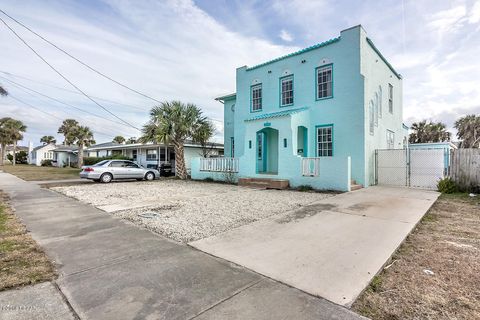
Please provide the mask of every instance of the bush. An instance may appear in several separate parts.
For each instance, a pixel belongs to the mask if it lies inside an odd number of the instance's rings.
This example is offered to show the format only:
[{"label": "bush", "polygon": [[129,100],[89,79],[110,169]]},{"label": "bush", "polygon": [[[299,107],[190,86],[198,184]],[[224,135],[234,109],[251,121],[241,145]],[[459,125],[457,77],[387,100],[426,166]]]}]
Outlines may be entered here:
[{"label": "bush", "polygon": [[437,185],[437,188],[439,192],[449,194],[454,193],[458,191],[458,188],[455,182],[450,178],[444,178],[439,181]]},{"label": "bush", "polygon": [[303,192],[312,191],[313,189],[313,187],[309,185],[301,185],[297,187],[297,190]]},{"label": "bush", "polygon": [[[16,164],[27,164],[28,160],[28,156],[27,152],[23,151],[20,151],[16,153]],[[13,162],[13,156],[12,154],[8,154],[7,157],[7,159],[11,162]]]},{"label": "bush", "polygon": [[93,165],[101,161],[106,160],[116,159],[117,160],[134,160],[130,158],[122,155],[111,155],[113,156],[99,157],[84,157],[83,160],[84,165]]},{"label": "bush", "polygon": [[49,159],[45,159],[41,161],[41,166],[45,167],[49,167],[53,166],[53,160]]}]

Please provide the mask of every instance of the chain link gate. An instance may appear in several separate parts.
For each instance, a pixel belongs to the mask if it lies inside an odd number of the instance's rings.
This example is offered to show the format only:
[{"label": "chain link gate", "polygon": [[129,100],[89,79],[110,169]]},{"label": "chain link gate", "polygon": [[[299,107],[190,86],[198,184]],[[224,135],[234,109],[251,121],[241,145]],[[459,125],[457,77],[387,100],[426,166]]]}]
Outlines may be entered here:
[{"label": "chain link gate", "polygon": [[404,149],[393,149],[383,150],[379,149],[375,151],[375,180],[377,185],[403,186],[426,189],[436,189],[438,181],[448,175],[449,165],[449,151],[445,149],[427,149],[408,148]]}]

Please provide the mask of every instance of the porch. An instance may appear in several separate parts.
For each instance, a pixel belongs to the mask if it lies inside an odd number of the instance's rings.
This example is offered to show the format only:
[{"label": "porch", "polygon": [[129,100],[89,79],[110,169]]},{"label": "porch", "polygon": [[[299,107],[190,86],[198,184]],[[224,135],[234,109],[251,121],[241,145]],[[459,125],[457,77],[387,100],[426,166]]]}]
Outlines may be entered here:
[{"label": "porch", "polygon": [[280,165],[277,174],[263,173],[251,174],[246,170],[249,166],[244,157],[236,158],[196,158],[192,159],[192,166],[191,175],[193,180],[203,180],[207,178],[219,181],[233,182],[237,182],[241,185],[245,185],[252,182],[259,187],[266,188],[281,189],[289,186],[295,188],[301,186],[309,186],[314,189],[325,190],[351,191],[352,186],[351,173],[351,161],[350,157],[307,157],[293,156],[287,160],[287,165]]}]

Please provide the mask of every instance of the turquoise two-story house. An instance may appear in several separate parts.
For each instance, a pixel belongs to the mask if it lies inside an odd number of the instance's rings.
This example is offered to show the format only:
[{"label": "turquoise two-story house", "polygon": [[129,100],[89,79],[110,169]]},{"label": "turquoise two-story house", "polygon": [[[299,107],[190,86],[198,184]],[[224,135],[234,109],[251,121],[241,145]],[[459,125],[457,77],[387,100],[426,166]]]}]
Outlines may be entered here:
[{"label": "turquoise two-story house", "polygon": [[[287,55],[251,67],[245,66],[236,69],[236,93],[216,98],[224,104],[224,132],[225,156],[236,160],[235,169],[239,179],[252,178],[287,180],[292,187],[308,185],[318,189],[328,189],[349,191],[353,180],[359,185],[369,186],[375,183],[375,149],[403,148],[407,132],[402,123],[402,78],[378,50],[360,25],[342,31],[338,37]],[[199,164],[192,165],[192,178],[203,178],[213,171],[218,172],[213,176],[221,179],[220,169]]]}]

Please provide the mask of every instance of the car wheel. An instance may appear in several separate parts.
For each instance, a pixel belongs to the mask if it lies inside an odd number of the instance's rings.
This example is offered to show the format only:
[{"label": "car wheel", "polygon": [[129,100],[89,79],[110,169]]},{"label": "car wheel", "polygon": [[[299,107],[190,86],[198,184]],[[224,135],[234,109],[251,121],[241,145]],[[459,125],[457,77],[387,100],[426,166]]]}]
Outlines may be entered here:
[{"label": "car wheel", "polygon": [[147,172],[145,176],[145,178],[147,181],[151,181],[155,179],[155,176],[153,172]]},{"label": "car wheel", "polygon": [[100,180],[103,183],[109,183],[113,180],[113,176],[109,173],[105,173],[101,175]]}]

